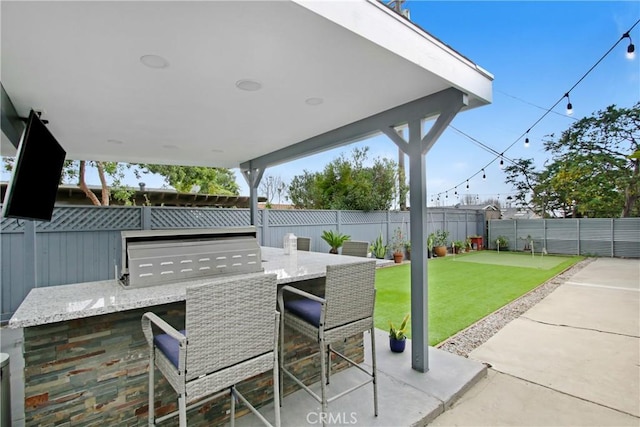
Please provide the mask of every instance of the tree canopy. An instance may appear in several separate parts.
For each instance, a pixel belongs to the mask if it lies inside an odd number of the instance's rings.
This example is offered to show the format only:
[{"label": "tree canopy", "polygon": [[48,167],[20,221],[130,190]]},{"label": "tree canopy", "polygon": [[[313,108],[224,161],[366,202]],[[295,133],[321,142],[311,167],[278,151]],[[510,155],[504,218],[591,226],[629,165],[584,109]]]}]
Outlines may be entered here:
[{"label": "tree canopy", "polygon": [[368,156],[368,146],[361,149],[355,148],[348,159],[344,154],[327,164],[322,172],[310,172],[304,169],[303,174],[294,177],[289,188],[289,197],[296,208],[323,209],[360,210],[368,211],[375,210],[386,210],[390,208],[397,194],[396,182],[397,172],[397,164],[392,160],[379,158],[373,159],[372,166],[364,166]]},{"label": "tree canopy", "polygon": [[234,171],[224,168],[184,166],[166,165],[144,164],[136,164],[135,166],[141,169],[141,173],[155,173],[163,176],[166,183],[181,192],[194,192],[208,194],[237,196],[239,193],[239,185],[236,183]]},{"label": "tree canopy", "polygon": [[640,101],[631,108],[618,108],[612,105],[576,122],[556,139],[552,136],[544,144],[545,150],[551,154],[551,161],[540,171],[534,170],[533,159],[516,159],[514,164],[505,168],[507,174],[506,182],[513,185],[517,192],[515,199],[521,205],[525,205],[544,216],[553,215],[579,217],[624,217],[640,215],[640,175],[638,154],[640,141]]},{"label": "tree canopy", "polygon": [[[164,177],[166,183],[180,192],[193,192],[209,194],[237,196],[239,192],[239,187],[235,179],[235,174],[231,170],[223,168],[181,166],[146,164],[134,164],[114,162],[66,160],[61,177],[61,183],[77,183],[94,205],[109,205],[112,199],[118,200],[129,205],[137,187],[126,186],[124,182],[127,170],[132,170],[136,178],[140,179],[144,174],[155,173]],[[101,197],[99,198],[90,190],[85,181],[86,171],[91,167],[96,168],[101,185]],[[5,157],[3,161],[4,170],[9,171],[13,169],[15,158]]]}]

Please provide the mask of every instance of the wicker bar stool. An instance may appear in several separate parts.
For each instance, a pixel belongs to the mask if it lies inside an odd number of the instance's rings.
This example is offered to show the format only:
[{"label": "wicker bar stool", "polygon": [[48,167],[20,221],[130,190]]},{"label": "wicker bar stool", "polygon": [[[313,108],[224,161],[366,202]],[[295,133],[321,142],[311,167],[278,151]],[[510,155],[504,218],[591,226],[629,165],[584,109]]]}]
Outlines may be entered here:
[{"label": "wicker bar stool", "polygon": [[[278,306],[281,313],[280,346],[280,390],[282,394],[284,373],[317,400],[322,406],[322,413],[327,414],[329,403],[369,383],[373,385],[374,415],[378,415],[376,358],[375,353],[374,309],[375,299],[375,260],[361,262],[327,266],[325,292],[324,297],[319,297],[290,286],[283,286],[278,293]],[[318,342],[321,368],[321,394],[319,395],[297,378],[284,364],[283,343],[285,325],[290,328]],[[329,382],[331,369],[331,353],[335,354],[368,375],[367,380],[330,398],[326,395]],[[370,330],[372,356],[372,368],[371,372],[332,348],[331,344]],[[316,355],[316,352],[304,358],[293,361],[289,365]],[[298,298],[285,301],[285,294]]]},{"label": "wicker bar stool", "polygon": [[[278,360],[277,352],[279,325],[279,313],[275,310],[277,290],[275,274],[258,273],[191,287],[186,289],[186,301],[185,330],[178,331],[152,312],[146,312],[142,318],[142,328],[149,347],[149,412],[148,425],[152,425],[178,415],[180,427],[187,427],[187,409],[198,406],[224,395],[231,396],[230,424],[234,425],[236,399],[241,400],[265,425],[272,425],[235,389],[235,384],[261,373],[273,370],[273,383],[275,418],[275,425],[280,426],[280,418]],[[159,370],[178,394],[178,410],[156,419],[154,404],[154,365]]]},{"label": "wicker bar stool", "polygon": [[365,241],[345,241],[343,244],[341,254],[344,255],[363,257],[367,257],[369,248],[369,242]]},{"label": "wicker bar stool", "polygon": [[311,238],[307,237],[297,237],[297,250],[306,251],[310,251],[310,246]]}]

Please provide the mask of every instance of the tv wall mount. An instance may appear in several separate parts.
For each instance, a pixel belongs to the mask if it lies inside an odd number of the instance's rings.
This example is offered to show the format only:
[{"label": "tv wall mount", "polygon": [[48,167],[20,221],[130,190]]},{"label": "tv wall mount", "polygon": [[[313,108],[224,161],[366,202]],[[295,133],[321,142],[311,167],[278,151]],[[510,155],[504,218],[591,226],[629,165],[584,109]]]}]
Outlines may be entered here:
[{"label": "tv wall mount", "polygon": [[[42,112],[43,111],[36,110],[32,110],[39,116],[37,117],[41,118]],[[28,122],[28,117],[18,117],[21,121],[26,122],[24,123]],[[43,119],[41,119],[42,123],[47,124],[49,123],[49,120]]]}]

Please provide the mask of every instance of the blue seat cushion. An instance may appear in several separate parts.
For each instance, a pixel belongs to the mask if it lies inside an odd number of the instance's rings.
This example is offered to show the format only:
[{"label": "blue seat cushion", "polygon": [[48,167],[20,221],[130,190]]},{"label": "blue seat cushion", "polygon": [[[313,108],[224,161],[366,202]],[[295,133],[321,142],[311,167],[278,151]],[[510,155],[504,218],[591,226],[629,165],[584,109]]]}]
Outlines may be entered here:
[{"label": "blue seat cushion", "polygon": [[[172,363],[178,369],[179,361],[179,341],[175,339],[168,334],[161,334],[154,336],[154,344]],[[180,330],[179,332],[186,336],[186,330]]]},{"label": "blue seat cushion", "polygon": [[301,318],[307,322],[317,327],[319,327],[322,303],[305,298],[301,299],[285,302],[285,308],[290,312]]}]

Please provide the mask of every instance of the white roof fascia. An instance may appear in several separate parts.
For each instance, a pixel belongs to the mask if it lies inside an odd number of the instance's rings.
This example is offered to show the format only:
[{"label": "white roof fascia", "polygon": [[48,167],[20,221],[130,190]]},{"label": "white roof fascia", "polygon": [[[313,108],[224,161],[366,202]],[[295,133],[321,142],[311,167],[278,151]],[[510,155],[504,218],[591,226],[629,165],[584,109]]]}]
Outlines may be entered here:
[{"label": "white roof fascia", "polygon": [[[388,8],[377,0],[343,1],[292,0],[296,3],[406,59],[450,83],[455,87],[477,99],[481,106],[492,102],[492,74],[475,64],[417,26]],[[398,25],[389,25],[390,18],[394,20]],[[383,33],[379,28],[386,28]],[[479,103],[472,101],[472,105]]]}]

